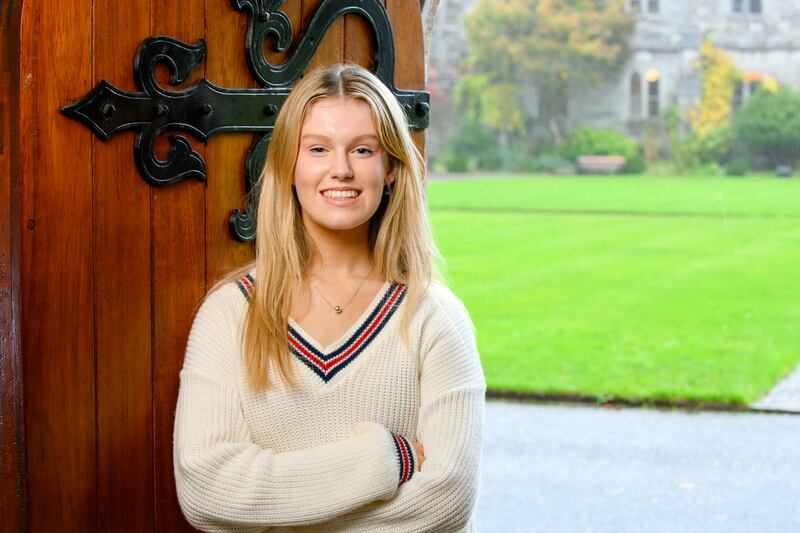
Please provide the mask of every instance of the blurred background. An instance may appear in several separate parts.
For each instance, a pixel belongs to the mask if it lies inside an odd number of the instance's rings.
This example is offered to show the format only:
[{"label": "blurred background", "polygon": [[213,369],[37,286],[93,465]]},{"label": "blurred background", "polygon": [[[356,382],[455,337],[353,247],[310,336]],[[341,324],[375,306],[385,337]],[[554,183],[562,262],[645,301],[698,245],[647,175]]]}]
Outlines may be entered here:
[{"label": "blurred background", "polygon": [[756,404],[800,363],[800,180],[791,177],[800,156],[800,38],[794,29],[800,22],[799,0],[441,0],[430,41],[428,77],[432,103],[427,156],[431,175],[429,199],[436,237],[448,263],[447,277],[472,312],[490,389],[548,398],[740,407]]}]

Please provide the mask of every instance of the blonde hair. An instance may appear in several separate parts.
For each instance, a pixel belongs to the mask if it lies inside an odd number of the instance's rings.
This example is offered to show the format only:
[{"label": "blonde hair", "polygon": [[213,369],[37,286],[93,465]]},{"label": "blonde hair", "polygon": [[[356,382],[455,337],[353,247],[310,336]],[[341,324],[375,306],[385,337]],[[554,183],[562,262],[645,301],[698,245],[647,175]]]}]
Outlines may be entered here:
[{"label": "blonde hair", "polygon": [[213,287],[210,292],[256,267],[256,279],[242,334],[242,354],[249,383],[254,390],[270,389],[274,383],[270,370],[271,361],[291,388],[297,384],[291,370],[292,356],[288,348],[287,329],[293,293],[304,281],[313,246],[302,223],[301,208],[292,188],[301,130],[310,104],[324,97],[343,97],[360,99],[369,105],[381,145],[388,154],[389,165],[395,178],[391,195],[384,199],[370,222],[369,243],[375,269],[389,281],[407,285],[407,293],[400,323],[403,341],[407,343],[410,314],[432,280],[439,278],[436,264],[442,260],[432,238],[423,196],[424,160],[414,144],[401,106],[389,89],[372,73],[358,65],[344,64],[319,68],[302,79],[287,97],[277,118],[264,167],[259,178],[260,192],[258,199],[255,260],[227,276]]}]

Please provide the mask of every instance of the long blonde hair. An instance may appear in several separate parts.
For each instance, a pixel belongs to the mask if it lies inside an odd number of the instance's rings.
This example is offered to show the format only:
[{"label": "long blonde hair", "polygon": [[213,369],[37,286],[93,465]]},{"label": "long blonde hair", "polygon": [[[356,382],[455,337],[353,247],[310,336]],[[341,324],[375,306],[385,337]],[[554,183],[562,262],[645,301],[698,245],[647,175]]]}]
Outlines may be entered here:
[{"label": "long blonde hair", "polygon": [[387,153],[395,178],[391,195],[384,199],[370,222],[369,243],[375,269],[390,281],[407,285],[405,308],[401,315],[401,332],[406,343],[411,310],[418,302],[432,280],[439,278],[436,265],[442,259],[432,238],[423,196],[424,160],[414,144],[401,106],[389,89],[372,73],[358,65],[346,64],[319,68],[302,79],[287,97],[277,118],[264,167],[259,178],[260,190],[258,201],[255,260],[225,277],[210,292],[256,267],[256,279],[242,334],[242,354],[249,383],[256,391],[271,388],[274,382],[270,372],[270,360],[274,362],[280,374],[292,388],[297,384],[291,370],[292,356],[288,348],[287,328],[293,294],[305,279],[313,248],[302,221],[301,208],[292,188],[301,130],[309,106],[318,99],[330,96],[357,98],[369,104],[381,145]]}]

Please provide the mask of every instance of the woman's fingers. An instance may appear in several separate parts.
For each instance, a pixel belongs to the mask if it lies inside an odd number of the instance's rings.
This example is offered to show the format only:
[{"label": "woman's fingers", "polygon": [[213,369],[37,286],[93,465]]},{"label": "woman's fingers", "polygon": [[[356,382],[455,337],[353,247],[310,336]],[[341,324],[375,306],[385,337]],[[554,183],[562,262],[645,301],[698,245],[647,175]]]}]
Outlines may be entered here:
[{"label": "woman's fingers", "polygon": [[412,445],[413,445],[416,452],[417,457],[419,466],[420,469],[425,460],[424,453],[424,448],[422,444],[416,441],[412,441]]}]

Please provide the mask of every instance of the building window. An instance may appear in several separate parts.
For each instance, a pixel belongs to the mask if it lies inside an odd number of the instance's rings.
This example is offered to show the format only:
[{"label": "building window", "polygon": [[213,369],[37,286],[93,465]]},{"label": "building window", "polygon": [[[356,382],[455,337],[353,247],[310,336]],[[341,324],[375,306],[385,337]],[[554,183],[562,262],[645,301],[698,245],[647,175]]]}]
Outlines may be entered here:
[{"label": "building window", "polygon": [[645,74],[645,78],[648,83],[648,93],[647,97],[648,113],[648,117],[654,117],[659,115],[659,88],[660,74],[659,70],[655,68],[650,68]]},{"label": "building window", "polygon": [[655,14],[659,13],[659,0],[648,0],[648,12],[651,14]]},{"label": "building window", "polygon": [[762,4],[762,0],[732,0],[731,9],[734,14],[740,14],[747,13],[758,14],[762,13],[763,8]]},{"label": "building window", "polygon": [[636,119],[641,118],[642,110],[642,90],[641,77],[638,73],[634,73],[631,77],[630,82],[631,107],[630,112],[632,118]]},{"label": "building window", "polygon": [[630,10],[635,13],[640,13],[642,7],[641,0],[630,0]]},{"label": "building window", "polygon": [[659,115],[659,79],[654,81],[648,82],[648,112],[650,117],[655,117]]}]

